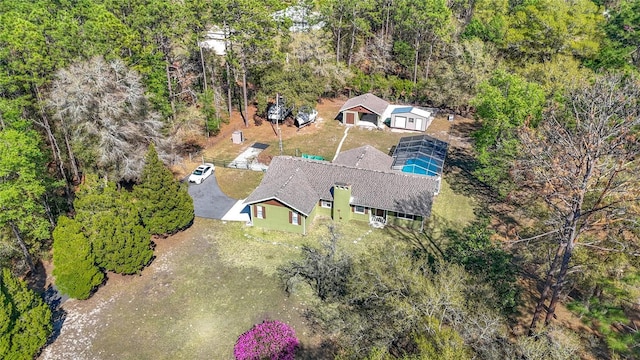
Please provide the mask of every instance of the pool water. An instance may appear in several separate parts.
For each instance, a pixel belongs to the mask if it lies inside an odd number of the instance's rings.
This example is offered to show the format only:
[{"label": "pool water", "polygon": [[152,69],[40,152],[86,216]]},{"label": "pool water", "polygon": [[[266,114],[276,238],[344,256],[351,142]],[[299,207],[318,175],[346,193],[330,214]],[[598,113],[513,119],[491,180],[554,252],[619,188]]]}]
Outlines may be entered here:
[{"label": "pool water", "polygon": [[424,175],[434,176],[438,175],[439,166],[433,159],[425,157],[426,158],[420,158],[408,159],[405,164],[402,168],[402,172]]}]

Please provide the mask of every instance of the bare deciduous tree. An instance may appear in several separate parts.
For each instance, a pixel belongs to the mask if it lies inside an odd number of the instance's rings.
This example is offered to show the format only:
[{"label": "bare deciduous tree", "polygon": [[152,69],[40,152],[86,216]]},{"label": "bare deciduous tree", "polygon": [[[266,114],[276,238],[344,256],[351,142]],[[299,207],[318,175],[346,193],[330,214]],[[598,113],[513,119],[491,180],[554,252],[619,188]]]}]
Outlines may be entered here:
[{"label": "bare deciduous tree", "polygon": [[574,89],[567,93],[563,104],[557,104],[550,108],[538,129],[525,129],[520,134],[525,156],[518,164],[517,180],[523,188],[544,204],[548,214],[546,221],[547,233],[557,245],[555,253],[552,257],[530,327],[530,333],[534,332],[546,306],[545,326],[549,324],[553,317],[561,293],[566,284],[566,277],[570,268],[575,247],[584,246],[597,251],[629,251],[632,246],[638,245],[637,239],[629,229],[637,218],[637,205],[640,198],[640,179],[637,175],[639,164],[638,127],[640,123],[640,85],[637,79],[622,77],[618,75],[605,75],[597,77],[591,85]]},{"label": "bare deciduous tree", "polygon": [[300,278],[311,284],[319,298],[322,300],[344,295],[349,274],[351,273],[352,261],[350,257],[339,253],[337,250],[337,242],[340,237],[334,226],[329,226],[329,239],[323,239],[321,242],[322,249],[317,249],[306,245],[302,247],[302,252],[304,256],[304,260],[297,262],[293,262],[279,269],[281,275],[285,283],[286,291],[290,290],[294,280]]},{"label": "bare deciduous tree", "polygon": [[138,74],[130,69],[120,60],[115,60],[108,63],[99,56],[90,60],[73,64],[69,68],[58,71],[47,102],[55,111],[55,117],[59,122],[66,142],[69,159],[75,164],[76,159],[80,166],[88,167],[115,180],[133,180],[137,179],[144,164],[144,155],[150,142],[162,145],[164,138],[160,131],[163,125],[158,114],[152,110]]}]

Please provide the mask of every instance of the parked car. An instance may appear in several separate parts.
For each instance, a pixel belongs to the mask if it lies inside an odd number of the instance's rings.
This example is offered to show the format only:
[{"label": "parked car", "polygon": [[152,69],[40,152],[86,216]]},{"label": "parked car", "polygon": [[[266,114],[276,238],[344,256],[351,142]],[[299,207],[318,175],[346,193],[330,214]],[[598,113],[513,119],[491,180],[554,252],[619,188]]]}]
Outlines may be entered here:
[{"label": "parked car", "polygon": [[207,178],[212,175],[215,169],[214,165],[209,163],[205,163],[197,167],[189,177],[188,181],[196,184],[200,184]]},{"label": "parked car", "polygon": [[312,123],[316,120],[318,114],[317,110],[308,106],[302,106],[298,111],[296,118],[296,122],[298,127],[303,127]]}]

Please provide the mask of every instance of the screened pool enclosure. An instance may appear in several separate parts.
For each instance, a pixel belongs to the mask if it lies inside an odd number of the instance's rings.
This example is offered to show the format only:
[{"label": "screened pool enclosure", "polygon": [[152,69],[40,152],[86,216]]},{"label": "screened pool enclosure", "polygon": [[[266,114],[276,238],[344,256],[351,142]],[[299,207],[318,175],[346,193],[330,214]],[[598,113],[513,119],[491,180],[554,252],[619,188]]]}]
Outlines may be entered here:
[{"label": "screened pool enclosure", "polygon": [[394,159],[392,166],[393,170],[399,170],[403,172],[437,177],[441,176],[448,147],[448,143],[426,135],[406,137],[401,138],[392,155]]}]

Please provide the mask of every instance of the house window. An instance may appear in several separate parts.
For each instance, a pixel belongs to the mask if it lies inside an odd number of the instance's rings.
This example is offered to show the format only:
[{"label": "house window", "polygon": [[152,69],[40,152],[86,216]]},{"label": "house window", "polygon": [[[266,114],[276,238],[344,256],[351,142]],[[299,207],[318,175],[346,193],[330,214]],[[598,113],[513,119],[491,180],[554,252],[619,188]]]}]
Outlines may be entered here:
[{"label": "house window", "polygon": [[321,200],[320,204],[322,208],[332,208],[332,202],[330,201],[325,200]]},{"label": "house window", "polygon": [[265,208],[262,206],[256,205],[255,208],[255,217],[261,219],[265,219]]},{"label": "house window", "polygon": [[415,219],[415,216],[410,214],[402,213],[398,213],[397,212],[396,217],[400,219],[413,220]]},{"label": "house window", "polygon": [[365,214],[365,207],[363,206],[354,206],[354,213],[361,214]]},{"label": "house window", "polygon": [[413,119],[415,118],[409,118],[408,121],[408,123],[413,124],[415,120]]},{"label": "house window", "polygon": [[289,212],[290,222],[290,223],[294,225],[300,225],[300,216],[297,212],[291,211]]}]

